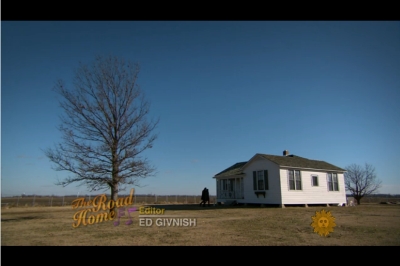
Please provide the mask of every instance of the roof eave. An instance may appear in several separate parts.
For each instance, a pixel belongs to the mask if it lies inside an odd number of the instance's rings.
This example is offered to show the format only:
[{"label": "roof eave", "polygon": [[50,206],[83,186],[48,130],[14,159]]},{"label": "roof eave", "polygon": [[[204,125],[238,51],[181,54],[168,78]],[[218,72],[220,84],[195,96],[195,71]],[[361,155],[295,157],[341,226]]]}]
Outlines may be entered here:
[{"label": "roof eave", "polygon": [[245,165],[243,165],[241,169],[243,170],[255,160],[255,158],[260,157],[260,158],[271,162],[279,166],[280,165],[275,162],[263,156],[264,155],[260,153],[256,153]]},{"label": "roof eave", "polygon": [[288,166],[280,165],[280,168],[293,168],[300,169],[309,170],[326,171],[331,171],[342,172],[346,172],[346,170],[342,169],[341,170],[337,169],[326,169],[310,168],[302,167]]},{"label": "roof eave", "polygon": [[226,178],[239,177],[243,177],[246,175],[243,173],[241,174],[231,175],[227,175],[215,176],[212,178]]}]

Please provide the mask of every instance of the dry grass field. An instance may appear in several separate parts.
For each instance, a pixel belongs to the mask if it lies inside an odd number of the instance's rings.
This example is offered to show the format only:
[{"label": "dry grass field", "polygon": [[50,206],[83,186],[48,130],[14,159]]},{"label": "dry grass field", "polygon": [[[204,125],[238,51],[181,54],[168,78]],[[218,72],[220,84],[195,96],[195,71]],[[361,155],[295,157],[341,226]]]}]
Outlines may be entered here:
[{"label": "dry grass field", "polygon": [[[139,226],[139,211],[131,213],[133,223],[129,225],[124,224],[129,220],[127,215],[121,217],[119,226],[115,226],[113,221],[105,221],[89,225],[71,226],[76,222],[73,218],[74,214],[81,209],[74,209],[70,206],[58,207],[20,207],[2,208],[1,217],[1,246],[8,246],[235,246],[239,245],[244,246],[400,246],[400,205],[396,204],[390,205],[372,203],[351,207],[298,207],[276,208],[256,206],[228,206],[220,205],[208,207],[201,207],[196,204],[151,205],[155,208],[165,208],[164,216],[149,218],[154,222],[152,226]],[[312,217],[321,210],[330,211],[335,220],[336,225],[333,232],[325,236],[321,236],[313,231],[312,222]],[[187,218],[196,220],[196,226],[158,226],[155,221],[161,217],[168,219]]]}]

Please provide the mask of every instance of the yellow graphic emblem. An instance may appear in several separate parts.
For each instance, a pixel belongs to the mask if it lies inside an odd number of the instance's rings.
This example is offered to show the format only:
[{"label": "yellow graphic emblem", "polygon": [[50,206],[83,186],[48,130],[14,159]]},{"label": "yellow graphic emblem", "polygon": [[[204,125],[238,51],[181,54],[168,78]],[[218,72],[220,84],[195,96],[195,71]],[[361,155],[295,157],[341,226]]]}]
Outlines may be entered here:
[{"label": "yellow graphic emblem", "polygon": [[335,222],[335,218],[331,215],[330,211],[326,212],[325,213],[325,209],[320,212],[317,211],[315,216],[312,216],[313,223],[312,221],[311,225],[314,229],[314,233],[315,232],[322,236],[326,236],[331,232],[333,232],[333,227],[337,226],[336,225]]}]

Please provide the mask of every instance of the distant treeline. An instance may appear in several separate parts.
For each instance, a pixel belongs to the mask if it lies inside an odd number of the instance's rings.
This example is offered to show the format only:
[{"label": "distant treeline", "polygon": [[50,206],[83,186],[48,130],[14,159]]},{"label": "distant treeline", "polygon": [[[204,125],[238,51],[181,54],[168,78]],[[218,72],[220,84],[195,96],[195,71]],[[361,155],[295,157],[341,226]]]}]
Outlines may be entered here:
[{"label": "distant treeline", "polygon": [[[105,193],[101,193],[97,194],[87,194],[77,195],[71,194],[73,195],[42,195],[28,194],[12,196],[6,196],[8,197],[64,197],[90,197],[94,197],[98,195],[104,194]],[[136,194],[136,196],[145,197],[145,196],[152,197],[159,196],[163,197],[167,196],[171,197],[180,196],[178,197],[187,196],[199,196],[201,195],[186,194],[180,195],[172,194],[166,195],[168,194]],[[373,197],[380,198],[385,197],[396,198],[400,198],[400,194],[373,194],[371,195],[365,196],[370,198]],[[129,193],[125,193],[123,194],[119,194],[119,197],[122,197],[129,196]],[[350,194],[346,194],[346,197],[352,197],[352,195]],[[105,195],[108,197],[111,197],[111,195],[106,193]],[[209,195],[214,197],[216,196],[214,195]]]},{"label": "distant treeline", "polygon": [[[22,196],[5,197],[1,197],[1,203],[2,207],[16,207],[39,206],[48,206],[52,207],[59,206],[70,206],[78,198],[83,198],[88,202],[94,199],[97,195],[78,195],[58,196],[52,195],[48,196],[42,195],[20,195]],[[143,194],[134,194],[134,200],[135,204],[199,204],[201,201],[201,195],[165,195]],[[361,199],[361,204],[366,203],[396,202],[400,202],[400,195],[398,194],[390,195],[392,194],[375,194],[377,195],[366,196]],[[210,203],[213,204],[217,202],[216,196],[210,195]],[[129,196],[129,194],[119,194],[119,198],[123,198]],[[346,195],[349,202],[354,200],[350,195]],[[110,195],[106,194],[108,199],[110,199]]]},{"label": "distant treeline", "polygon": [[[11,196],[2,196],[2,198],[23,197],[31,197],[29,198],[36,197],[38,198],[43,197],[63,197],[74,198],[89,197],[89,196],[93,198],[99,195],[105,194],[107,198],[112,196],[110,194],[104,193],[100,193],[96,194],[89,194],[73,195],[75,194],[69,195],[54,195],[56,194],[48,195],[43,195],[27,194]],[[191,194],[144,194],[134,194],[138,197],[156,197],[154,196],[161,197],[176,197],[174,196],[182,197],[186,197],[186,196],[190,197],[197,196],[202,196],[199,194],[197,195]],[[118,194],[118,197],[124,197],[129,196],[129,192],[128,194],[124,193],[125,194]],[[209,195],[214,197],[216,195]]]},{"label": "distant treeline", "polygon": [[[385,197],[392,198],[399,198],[400,196],[400,194],[372,194],[364,197],[375,198],[373,197],[377,198],[381,198]],[[348,194],[345,195],[348,197],[352,197],[352,195]]]},{"label": "distant treeline", "polygon": [[[71,198],[73,197],[75,198],[80,197],[78,198],[85,197],[95,197],[99,195],[105,194],[107,197],[111,197],[111,194],[104,193],[100,193],[98,194],[85,194],[79,195],[75,194],[69,195],[43,195],[27,194],[12,196],[2,196],[2,198],[23,197],[67,197]],[[157,196],[158,197],[176,197],[174,196],[182,197],[186,197],[201,196],[200,194],[198,195],[188,194],[182,195],[172,194],[168,195],[148,194],[136,194],[137,197],[153,197]],[[386,197],[391,198],[400,198],[400,194],[372,194],[364,197],[373,198],[382,198]],[[129,196],[129,193],[126,193],[122,194],[118,194],[119,197],[124,197]],[[352,195],[346,193],[346,197],[352,197]],[[214,195],[209,195],[214,197],[216,196]]]},{"label": "distant treeline", "polygon": [[[23,195],[25,196],[2,197],[1,199],[2,207],[11,207],[34,206],[64,206],[71,205],[73,201],[79,198],[84,198],[88,202],[94,199],[97,195],[80,195],[58,196],[52,195],[48,196],[36,195]],[[137,204],[182,204],[199,204],[201,201],[201,195],[159,195],[147,194],[149,195],[142,194],[138,194],[134,196],[134,202]],[[210,195],[210,203],[215,203],[216,201],[215,196]],[[129,196],[129,194],[119,194],[119,198],[123,198]],[[106,194],[108,199],[110,199],[110,196]]]}]

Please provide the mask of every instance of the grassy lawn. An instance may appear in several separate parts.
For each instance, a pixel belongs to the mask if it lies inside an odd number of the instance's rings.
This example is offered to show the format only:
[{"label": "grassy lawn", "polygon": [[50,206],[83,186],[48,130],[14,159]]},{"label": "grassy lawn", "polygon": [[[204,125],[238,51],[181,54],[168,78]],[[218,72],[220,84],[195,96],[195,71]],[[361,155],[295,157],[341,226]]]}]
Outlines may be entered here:
[{"label": "grassy lawn", "polygon": [[[74,209],[70,206],[58,207],[20,207],[2,208],[1,217],[1,246],[13,245],[44,246],[155,246],[183,245],[192,246],[225,246],[229,245],[254,246],[368,246],[400,246],[400,205],[366,204],[353,207],[298,207],[276,208],[253,206],[223,206],[200,207],[196,204],[173,204],[171,205],[152,205],[153,207],[165,210],[163,215],[146,217],[152,221],[152,226],[140,226],[140,220],[144,217],[137,211],[131,213],[132,224],[126,225],[129,218],[126,212],[120,219],[120,225],[114,225],[115,220],[101,222],[73,227],[75,213],[82,209]],[[330,211],[335,220],[333,231],[326,236],[319,236],[311,225],[313,216],[322,211]],[[190,219],[195,222],[195,226],[161,226],[156,223],[157,218],[166,221],[172,219]]]}]

